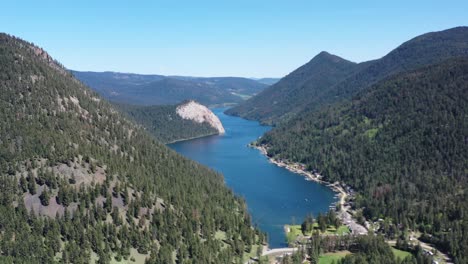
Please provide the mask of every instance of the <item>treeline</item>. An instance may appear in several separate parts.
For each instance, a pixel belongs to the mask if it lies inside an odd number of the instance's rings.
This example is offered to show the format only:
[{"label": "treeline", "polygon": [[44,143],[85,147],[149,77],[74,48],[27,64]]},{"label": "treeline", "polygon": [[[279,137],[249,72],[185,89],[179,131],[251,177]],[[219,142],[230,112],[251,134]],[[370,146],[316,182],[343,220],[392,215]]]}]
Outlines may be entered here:
[{"label": "treeline", "polygon": [[408,229],[423,232],[423,239],[436,244],[438,248],[449,253],[456,263],[466,263],[468,248],[468,205],[467,178],[468,142],[466,138],[468,131],[467,117],[468,113],[468,59],[453,59],[446,62],[389,78],[360,93],[351,101],[333,105],[315,113],[301,116],[290,126],[281,126],[273,130],[260,139],[259,143],[269,146],[267,155],[308,164],[308,169],[316,169],[330,182],[341,181],[355,188],[359,193],[353,202],[355,208],[364,208],[363,213],[366,218],[375,221],[380,218],[387,219],[381,230],[389,239]]},{"label": "treeline", "polygon": [[383,264],[433,264],[432,256],[426,254],[422,248],[418,246],[410,250],[411,254],[403,259],[395,256],[390,246],[385,241],[383,237],[372,234],[364,236],[320,236],[319,232],[315,232],[307,243],[301,246],[298,251],[291,255],[285,255],[281,260],[281,264],[297,264],[304,263],[305,259],[309,263],[316,264],[320,263],[320,256],[327,253],[340,252],[348,251],[348,254],[341,259],[331,263],[342,264],[372,264],[376,263]]}]

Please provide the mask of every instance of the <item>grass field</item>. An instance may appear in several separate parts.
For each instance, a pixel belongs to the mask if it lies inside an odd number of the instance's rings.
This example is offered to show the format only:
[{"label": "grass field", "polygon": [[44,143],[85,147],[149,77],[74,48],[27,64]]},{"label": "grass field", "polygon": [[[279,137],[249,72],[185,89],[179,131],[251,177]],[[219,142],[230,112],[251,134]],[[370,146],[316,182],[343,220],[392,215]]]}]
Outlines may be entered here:
[{"label": "grass field", "polygon": [[[287,238],[287,242],[290,243],[295,241],[297,237],[303,235],[300,225],[289,225],[285,228],[289,228],[289,232],[286,234]],[[331,235],[336,235],[334,234],[341,235],[345,235],[350,233],[350,231],[348,227],[344,225],[338,227],[338,229],[337,230],[335,226],[329,226],[325,232],[320,234]],[[318,230],[318,227],[317,223],[314,223],[314,230]],[[306,233],[309,237],[312,233],[311,231],[310,233]]]},{"label": "grass field", "polygon": [[393,254],[394,252],[395,257],[400,257],[401,260],[402,258],[402,260],[408,256],[411,256],[411,253],[409,252],[400,250],[393,247],[391,247]]},{"label": "grass field", "polygon": [[337,230],[334,226],[328,227],[326,232],[324,233],[326,234],[330,234],[345,235],[350,233],[350,231],[348,227],[344,225],[339,226]]},{"label": "grass field", "polygon": [[346,255],[351,254],[349,251],[341,251],[339,252],[329,253],[323,254],[323,255],[319,257],[319,264],[330,264],[334,261],[337,261],[345,257]]}]

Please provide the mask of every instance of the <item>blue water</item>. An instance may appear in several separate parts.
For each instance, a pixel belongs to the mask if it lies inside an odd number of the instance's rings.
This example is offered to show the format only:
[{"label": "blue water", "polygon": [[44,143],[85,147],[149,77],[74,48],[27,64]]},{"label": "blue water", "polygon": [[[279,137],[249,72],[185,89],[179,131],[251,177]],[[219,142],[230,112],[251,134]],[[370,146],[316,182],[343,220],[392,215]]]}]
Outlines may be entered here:
[{"label": "blue water", "polygon": [[258,150],[248,147],[247,144],[255,140],[272,127],[262,126],[257,122],[245,120],[237,117],[228,116],[223,113],[224,108],[211,109],[220,119],[226,130],[225,135],[207,137],[174,143],[169,145],[172,149],[189,158],[197,161],[223,174],[227,185],[238,195],[245,199],[254,223],[263,231],[267,233],[269,245],[272,249],[287,246],[283,228],[285,224],[295,223],[300,224],[309,212],[316,216],[320,212],[327,212],[331,203],[335,202],[334,193],[327,187],[310,181],[306,181],[304,176],[296,174],[272,164]]}]

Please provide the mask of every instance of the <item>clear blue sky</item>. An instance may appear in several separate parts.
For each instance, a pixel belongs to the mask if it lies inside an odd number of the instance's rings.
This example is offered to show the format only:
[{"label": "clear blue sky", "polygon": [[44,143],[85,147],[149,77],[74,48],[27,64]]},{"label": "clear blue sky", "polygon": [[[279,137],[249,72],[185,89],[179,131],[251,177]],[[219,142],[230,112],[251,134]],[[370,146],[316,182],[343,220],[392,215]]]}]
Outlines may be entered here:
[{"label": "clear blue sky", "polygon": [[232,0],[205,1],[201,0],[185,1],[170,0],[158,1],[46,1],[11,1],[1,3],[0,31],[15,35],[43,47],[54,57],[70,69],[100,71],[113,71],[175,75],[214,76],[281,77],[308,61],[320,51],[325,50],[356,62],[379,58],[403,42],[419,34],[468,24],[468,1],[410,1],[312,1],[254,1]]}]

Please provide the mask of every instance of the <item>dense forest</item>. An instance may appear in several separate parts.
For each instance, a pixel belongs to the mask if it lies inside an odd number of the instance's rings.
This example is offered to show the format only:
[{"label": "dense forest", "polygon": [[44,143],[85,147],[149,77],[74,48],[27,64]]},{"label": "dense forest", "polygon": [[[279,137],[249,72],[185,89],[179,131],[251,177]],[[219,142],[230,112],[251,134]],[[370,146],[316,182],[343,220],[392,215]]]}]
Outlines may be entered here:
[{"label": "dense forest", "polygon": [[177,114],[176,111],[177,105],[164,105],[146,106],[124,105],[120,104],[116,106],[123,112],[127,114],[132,119],[139,124],[141,124],[150,134],[154,136],[163,143],[168,143],[180,140],[218,134],[218,131],[206,122],[198,123],[192,120],[184,119]]},{"label": "dense forest", "polygon": [[240,116],[245,118],[258,120],[264,123],[275,124],[287,121],[299,114],[307,115],[328,105],[345,99],[349,99],[358,92],[392,75],[443,61],[447,59],[459,56],[468,56],[468,27],[458,27],[442,31],[427,33],[407,41],[380,59],[356,64],[335,56],[322,52],[309,62],[291,73],[269,88],[226,112],[228,114]]},{"label": "dense forest", "polygon": [[185,100],[195,100],[207,106],[239,103],[263,90],[267,85],[261,82],[246,78],[236,77],[193,77],[133,74],[113,72],[86,72],[72,71],[74,75],[78,79],[96,91],[105,98],[112,101],[125,104],[146,105],[161,105],[176,104]]},{"label": "dense forest", "polygon": [[[355,188],[359,193],[353,202],[356,209],[362,208],[365,218],[375,221],[383,217],[387,224],[380,230],[390,240],[409,230],[417,231],[422,234],[421,239],[434,244],[441,250],[449,253],[456,263],[467,263],[468,241],[468,95],[468,58],[459,58],[389,77],[365,90],[361,91],[351,100],[329,106],[319,111],[300,115],[294,120],[269,132],[260,139],[259,143],[268,146],[268,155],[281,159],[302,162],[311,170],[317,170],[330,182],[341,181]],[[360,263],[350,260],[343,263]]]},{"label": "dense forest", "polygon": [[243,263],[243,255],[265,240],[263,234],[253,228],[244,202],[225,187],[222,176],[196,163],[182,157],[155,140],[144,130],[120,114],[115,108],[77,80],[62,66],[51,58],[44,50],[17,38],[0,33],[0,187],[0,263],[91,263],[128,262],[167,263]]}]

